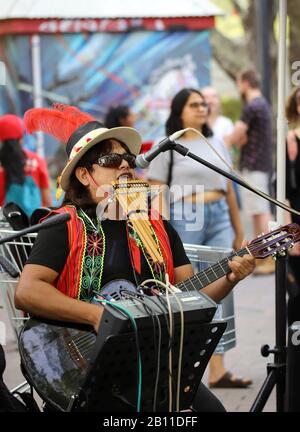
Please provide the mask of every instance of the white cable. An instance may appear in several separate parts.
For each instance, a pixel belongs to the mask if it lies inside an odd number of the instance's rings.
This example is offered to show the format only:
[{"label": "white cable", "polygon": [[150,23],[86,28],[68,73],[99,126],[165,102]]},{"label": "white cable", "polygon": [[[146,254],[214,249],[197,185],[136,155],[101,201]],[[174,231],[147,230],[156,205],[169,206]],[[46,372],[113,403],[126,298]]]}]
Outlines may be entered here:
[{"label": "white cable", "polygon": [[[184,315],[183,308],[181,302],[176,295],[176,292],[182,292],[179,289],[171,285],[169,281],[169,276],[166,272],[166,284],[160,281],[155,279],[149,279],[142,282],[141,287],[149,283],[149,282],[157,284],[163,286],[166,292],[166,298],[168,306],[170,317],[169,326],[170,324],[170,334],[173,340],[173,329],[171,317],[172,312],[171,305],[169,299],[169,292],[172,293],[179,307],[180,313],[181,322],[180,331],[180,339],[179,350],[178,365],[177,382],[176,405],[176,411],[178,412],[180,408],[180,385],[181,379],[182,357],[183,350],[184,328]],[[172,381],[170,376],[169,379],[169,409],[171,413],[172,407]],[[172,354],[170,351],[169,362],[169,367],[172,372]]]},{"label": "white cable", "polygon": [[267,194],[256,188],[245,180],[242,176],[235,171],[228,163],[218,152],[211,144],[203,134],[198,130],[194,128],[186,128],[186,129],[178,131],[181,134],[178,136],[181,136],[183,132],[190,131],[192,131],[198,134],[201,138],[222,161],[230,171],[233,174],[239,179],[244,182],[247,186],[251,187],[254,191],[259,192],[260,195],[269,200],[274,204],[280,203],[285,210],[289,212],[291,212],[299,216],[300,216],[300,212],[288,206],[284,203],[280,201],[273,198]]},{"label": "white cable", "polygon": [[[158,284],[164,287],[166,296],[166,300],[168,308],[169,318],[169,332],[171,341],[173,342],[173,327],[172,310],[169,297],[169,289],[172,293],[172,289],[169,288],[168,285],[158,280],[154,279],[149,279],[141,283],[141,286],[143,286],[150,282],[153,283]],[[169,402],[169,412],[172,412],[172,401],[173,397],[172,380],[172,349],[170,349],[168,355],[168,368],[169,372],[168,374]]]},{"label": "white cable", "polygon": [[189,128],[185,128],[187,129],[184,129],[177,131],[171,135],[169,136],[169,140],[173,142],[177,139],[181,137],[183,134],[189,130]]},{"label": "white cable", "polygon": [[173,406],[173,388],[172,384],[173,368],[173,361],[172,354],[174,337],[173,322],[173,312],[171,306],[169,295],[169,288],[167,284],[167,279],[166,282],[166,292],[165,294],[168,307],[169,315],[169,324],[170,332],[172,343],[171,349],[169,349],[168,362],[168,367],[170,372],[171,370],[171,376],[169,373],[169,380],[168,378],[169,386],[169,412],[172,412]]},{"label": "white cable", "polygon": [[[173,293],[174,297],[178,304],[180,311],[181,324],[180,327],[180,340],[179,349],[178,362],[177,381],[176,402],[176,412],[180,412],[180,387],[181,381],[182,359],[183,350],[184,328],[184,314],[181,302],[177,297],[173,289]],[[167,272],[166,274],[166,284],[168,287],[168,291],[171,286],[169,282],[169,276]]]}]

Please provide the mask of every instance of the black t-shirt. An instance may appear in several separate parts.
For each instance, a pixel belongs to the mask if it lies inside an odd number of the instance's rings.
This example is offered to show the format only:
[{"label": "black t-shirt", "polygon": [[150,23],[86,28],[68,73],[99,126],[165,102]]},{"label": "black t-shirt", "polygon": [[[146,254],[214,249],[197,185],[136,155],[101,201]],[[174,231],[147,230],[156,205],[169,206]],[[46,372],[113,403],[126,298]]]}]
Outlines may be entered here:
[{"label": "black t-shirt", "polygon": [[257,97],[245,105],[240,119],[249,126],[247,131],[248,139],[247,143],[241,148],[240,165],[240,169],[247,169],[251,171],[256,171],[270,172],[272,168],[272,122],[271,111],[267,101],[264,97]]},{"label": "black t-shirt", "polygon": [[[115,279],[125,279],[135,283],[135,280],[128,246],[125,221],[104,220],[102,226],[106,241],[106,250],[104,260],[104,267],[101,286],[103,286],[108,282]],[[45,266],[61,274],[66,261],[69,251],[67,223],[63,223],[40,231],[34,245],[29,258],[26,264],[36,264]],[[178,234],[168,222],[164,220],[164,225],[169,238],[171,248],[173,257],[174,268],[191,263],[186,255],[182,242]],[[141,255],[141,276],[139,282],[152,277],[149,267],[142,253]]]},{"label": "black t-shirt", "polygon": [[[300,140],[296,135],[297,149],[297,155],[294,161],[289,160],[288,152],[286,150],[286,196],[289,200],[292,207],[299,211],[300,209]],[[292,220],[294,222],[300,224],[300,216],[293,214],[291,214]]]}]

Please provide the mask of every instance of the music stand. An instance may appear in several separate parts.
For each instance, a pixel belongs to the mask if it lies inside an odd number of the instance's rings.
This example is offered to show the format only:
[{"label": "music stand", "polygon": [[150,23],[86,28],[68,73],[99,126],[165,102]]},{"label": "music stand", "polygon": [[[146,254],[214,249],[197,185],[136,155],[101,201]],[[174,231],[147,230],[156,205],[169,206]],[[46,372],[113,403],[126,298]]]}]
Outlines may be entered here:
[{"label": "music stand", "polygon": [[[136,412],[137,390],[137,357],[134,333],[124,333],[98,341],[102,336],[100,331],[98,336],[97,351],[93,366],[87,374],[85,381],[80,389],[71,402],[68,411],[95,411],[99,412],[108,411],[122,412],[127,411]],[[191,405],[208,362],[225,330],[226,322],[221,321],[208,323],[186,323],[185,328],[180,393],[180,410],[188,409]],[[142,363],[142,383],[141,412],[153,412],[154,385],[156,376],[156,361],[154,351],[153,329],[149,328],[139,331]],[[168,380],[169,376],[168,367],[169,339],[166,327],[162,329],[162,343],[160,361],[160,375],[158,387],[156,410],[160,412],[168,412]],[[180,330],[178,324],[175,328],[172,348],[173,356],[173,375],[176,384],[177,374]],[[173,388],[174,401],[173,406],[175,408],[176,385]]]}]

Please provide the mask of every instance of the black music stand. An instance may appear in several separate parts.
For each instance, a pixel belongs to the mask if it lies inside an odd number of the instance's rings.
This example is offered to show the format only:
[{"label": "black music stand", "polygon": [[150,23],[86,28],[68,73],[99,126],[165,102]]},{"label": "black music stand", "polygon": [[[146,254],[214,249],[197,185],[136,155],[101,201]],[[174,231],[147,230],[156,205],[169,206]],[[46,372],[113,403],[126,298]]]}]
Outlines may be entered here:
[{"label": "black music stand", "polygon": [[[85,381],[80,389],[71,402],[68,411],[95,411],[136,412],[137,390],[137,355],[134,332],[109,337],[97,344],[97,352],[93,366],[87,374]],[[185,325],[180,394],[180,410],[188,409],[191,405],[208,362],[225,330],[227,322],[218,321],[207,323],[189,323]],[[156,363],[154,352],[153,329],[149,328],[139,331],[142,362],[142,385],[141,412],[153,412],[154,385],[156,376]],[[156,412],[168,412],[168,380],[169,376],[168,365],[169,339],[166,328],[162,328],[162,343],[160,360],[160,376],[158,386]],[[173,375],[175,379],[173,387],[173,408],[175,405],[180,327],[176,325],[173,343]],[[100,332],[98,338],[102,336]]]}]

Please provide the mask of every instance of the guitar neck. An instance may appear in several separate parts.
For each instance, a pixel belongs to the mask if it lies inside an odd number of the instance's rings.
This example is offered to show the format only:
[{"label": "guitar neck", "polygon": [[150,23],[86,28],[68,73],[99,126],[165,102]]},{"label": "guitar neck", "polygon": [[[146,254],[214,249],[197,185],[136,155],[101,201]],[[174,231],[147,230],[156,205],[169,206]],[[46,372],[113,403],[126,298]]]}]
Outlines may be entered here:
[{"label": "guitar neck", "polygon": [[219,279],[227,274],[231,272],[228,262],[236,256],[242,257],[246,254],[249,254],[249,250],[246,248],[245,248],[233,253],[215,264],[207,268],[196,274],[190,278],[176,285],[176,287],[183,291],[199,290],[205,287],[211,283]]}]

